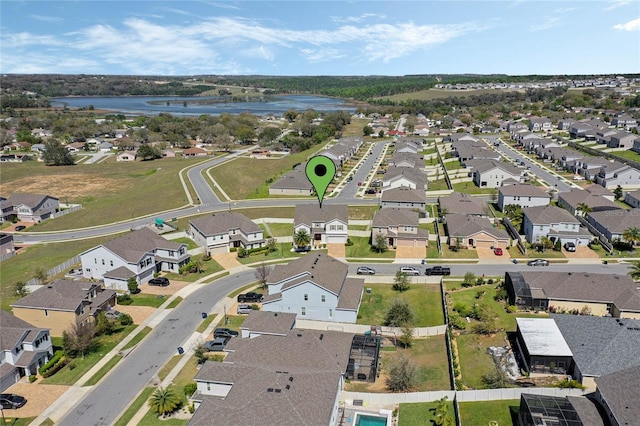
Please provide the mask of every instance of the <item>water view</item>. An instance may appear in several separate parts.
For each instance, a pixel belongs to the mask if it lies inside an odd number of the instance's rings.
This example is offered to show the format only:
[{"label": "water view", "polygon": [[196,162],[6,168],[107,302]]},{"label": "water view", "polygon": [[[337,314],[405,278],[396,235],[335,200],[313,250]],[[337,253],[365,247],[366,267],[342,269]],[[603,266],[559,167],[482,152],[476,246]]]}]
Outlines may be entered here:
[{"label": "water view", "polygon": [[289,109],[301,111],[312,109],[319,111],[327,111],[346,110],[351,112],[356,111],[354,107],[339,99],[321,97],[305,95],[284,95],[280,96],[267,96],[259,98],[248,97],[246,101],[213,96],[209,97],[193,96],[178,97],[174,96],[86,97],[52,98],[51,102],[53,107],[84,108],[91,106],[98,110],[106,110],[128,114],[136,114],[153,115],[161,113],[169,113],[175,115],[195,115],[208,114],[217,115],[225,113],[230,113],[234,114],[246,112],[256,115],[269,115],[280,116]]}]

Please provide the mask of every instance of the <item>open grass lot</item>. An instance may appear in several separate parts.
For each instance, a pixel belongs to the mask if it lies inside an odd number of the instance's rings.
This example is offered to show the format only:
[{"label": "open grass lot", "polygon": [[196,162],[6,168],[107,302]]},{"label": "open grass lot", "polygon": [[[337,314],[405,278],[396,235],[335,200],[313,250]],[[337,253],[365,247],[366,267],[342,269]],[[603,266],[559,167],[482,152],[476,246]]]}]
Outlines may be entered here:
[{"label": "open grass lot", "polygon": [[236,200],[250,198],[267,198],[269,186],[267,179],[279,180],[282,175],[291,170],[294,164],[303,163],[310,157],[323,148],[325,144],[318,144],[304,151],[278,159],[259,159],[243,157],[237,158],[214,168],[210,169],[210,173],[230,198]]},{"label": "open grass lot", "polygon": [[348,206],[348,216],[350,220],[372,220],[374,215],[376,211],[381,208],[378,206]]},{"label": "open grass lot", "polygon": [[101,335],[96,338],[96,349],[82,357],[77,358],[50,377],[42,379],[42,383],[51,384],[72,385],[97,363],[102,357],[110,351],[123,339],[138,326],[133,324],[122,328],[119,332],[108,335]]},{"label": "open grass lot", "polygon": [[378,253],[373,250],[372,249],[369,243],[370,237],[359,237],[351,236],[349,238],[354,245],[346,246],[346,258],[383,258],[390,259],[395,258],[395,252],[391,250],[388,250],[382,253]]},{"label": "open grass lot", "polygon": [[440,179],[433,180],[428,182],[427,189],[427,191],[440,191],[447,190],[449,189],[444,178]]},{"label": "open grass lot", "polygon": [[293,235],[293,223],[267,223],[268,229],[271,231],[270,234],[273,237],[287,237]]},{"label": "open grass lot", "polygon": [[427,248],[427,258],[430,259],[442,258],[447,259],[478,259],[478,255],[476,249],[462,249],[455,251],[450,249],[446,243],[446,236],[441,238],[442,246],[442,255],[440,255],[437,249],[436,242],[430,242],[430,244]]},{"label": "open grass lot", "polygon": [[148,306],[152,307],[157,308],[161,305],[166,301],[166,296],[162,295],[155,295],[140,293],[134,294],[130,296],[133,302],[132,301],[131,305],[136,306]]},{"label": "open grass lot", "polygon": [[448,171],[464,169],[458,160],[453,160],[455,161],[448,161],[444,162],[445,167],[447,170]]},{"label": "open grass lot", "polygon": [[471,194],[483,194],[487,195],[491,194],[495,192],[497,195],[497,190],[493,188],[481,188],[476,186],[471,180],[467,182],[459,182],[453,184],[453,190],[456,192]]},{"label": "open grass lot", "polygon": [[494,372],[496,367],[492,358],[486,351],[489,346],[505,346],[506,333],[498,333],[491,336],[484,336],[476,334],[466,334],[457,336],[456,340],[458,351],[462,382],[466,387],[474,389],[483,389],[485,386],[482,381],[483,376]]},{"label": "open grass lot", "polygon": [[459,402],[459,406],[462,426],[483,425],[488,425],[490,421],[495,421],[497,425],[501,426],[514,425],[517,418],[517,414],[519,410],[520,400],[500,400],[496,401]]},{"label": "open grass lot", "polygon": [[58,198],[63,203],[79,203],[83,205],[83,210],[30,227],[28,231],[51,231],[93,226],[148,215],[161,210],[177,208],[187,203],[187,198],[179,178],[179,170],[203,160],[163,158],[159,160],[132,163],[110,162],[96,164],[59,167],[48,167],[36,161],[18,164],[5,163],[0,174],[0,191],[5,197],[14,192],[20,192],[50,194]]},{"label": "open grass lot", "polygon": [[418,100],[430,100],[451,97],[464,97],[489,93],[497,93],[498,89],[487,89],[465,90],[455,90],[435,89],[429,89],[415,92],[395,94],[395,95],[381,97],[380,99],[387,99],[395,101]]},{"label": "open grass lot", "polygon": [[217,272],[223,271],[224,269],[220,264],[213,259],[210,259],[206,261],[202,260],[203,256],[202,254],[191,257],[192,261],[201,261],[202,272],[198,273],[190,273],[183,275],[176,273],[168,273],[164,276],[170,280],[194,282],[204,277]]},{"label": "open grass lot", "polygon": [[34,272],[39,269],[48,270],[64,262],[86,250],[100,244],[113,238],[113,236],[90,239],[30,246],[20,249],[19,253],[20,254],[2,262],[2,271],[0,274],[0,298],[1,300],[0,307],[4,310],[10,311],[10,304],[20,299],[15,293],[14,284],[19,281],[25,282],[34,277]]},{"label": "open grass lot", "polygon": [[539,252],[535,249],[531,248],[527,246],[527,251],[525,256],[520,251],[517,246],[508,247],[508,251],[512,259],[513,258],[519,258],[534,259],[541,258],[550,260],[552,262],[557,259],[558,261],[562,260],[566,260],[566,258],[562,252],[549,249],[544,252]]},{"label": "open grass lot", "polygon": [[277,243],[276,247],[276,251],[269,253],[265,251],[265,252],[256,253],[246,257],[237,259],[240,263],[245,264],[250,264],[258,262],[263,262],[272,260],[283,259],[296,258],[301,256],[301,254],[294,251],[291,251],[292,247],[292,243]]},{"label": "open grass lot", "polygon": [[625,150],[627,151],[621,151],[611,152],[611,154],[619,157],[635,161],[640,162],[640,154],[630,150]]},{"label": "open grass lot", "polygon": [[444,316],[440,301],[441,297],[440,286],[437,284],[411,284],[409,290],[400,293],[392,289],[392,284],[365,284],[365,288],[372,288],[371,294],[364,293],[357,319],[358,324],[380,325],[384,324],[386,314],[391,304],[392,300],[398,298],[406,300],[413,309],[415,327],[424,327],[440,325],[444,324]]},{"label": "open grass lot", "polygon": [[[437,406],[437,402],[426,402],[422,403],[404,403],[399,405],[398,426],[430,426],[435,424],[435,414],[434,412]],[[453,402],[449,401],[448,404],[448,413],[450,413],[453,418],[454,412]]]}]

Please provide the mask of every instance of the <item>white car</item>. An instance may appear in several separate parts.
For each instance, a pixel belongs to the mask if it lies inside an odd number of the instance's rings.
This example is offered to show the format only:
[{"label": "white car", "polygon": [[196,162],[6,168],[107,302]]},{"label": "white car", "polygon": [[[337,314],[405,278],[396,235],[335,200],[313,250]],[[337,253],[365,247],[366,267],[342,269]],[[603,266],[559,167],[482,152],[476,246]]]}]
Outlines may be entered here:
[{"label": "white car", "polygon": [[417,268],[410,266],[404,266],[400,268],[400,272],[410,276],[417,276],[421,275],[420,270]]}]

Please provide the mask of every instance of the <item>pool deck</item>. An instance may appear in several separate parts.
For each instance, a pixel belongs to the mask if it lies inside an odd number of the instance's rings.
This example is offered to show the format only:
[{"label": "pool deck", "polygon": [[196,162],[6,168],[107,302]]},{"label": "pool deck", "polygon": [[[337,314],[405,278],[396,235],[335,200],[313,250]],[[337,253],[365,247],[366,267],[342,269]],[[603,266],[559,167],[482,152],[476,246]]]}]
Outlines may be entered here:
[{"label": "pool deck", "polygon": [[364,407],[347,407],[340,410],[344,410],[344,415],[341,415],[337,422],[337,426],[355,426],[356,413],[375,416],[387,415],[387,426],[391,426],[397,424],[391,414],[391,410],[375,410],[367,409]]}]

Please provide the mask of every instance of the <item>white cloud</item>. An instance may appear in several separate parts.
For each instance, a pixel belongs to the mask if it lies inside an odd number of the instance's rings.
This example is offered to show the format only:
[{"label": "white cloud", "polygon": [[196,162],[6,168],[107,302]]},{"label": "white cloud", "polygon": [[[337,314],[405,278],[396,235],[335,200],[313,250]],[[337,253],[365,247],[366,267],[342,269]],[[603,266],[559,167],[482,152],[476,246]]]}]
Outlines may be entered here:
[{"label": "white cloud", "polygon": [[333,22],[340,23],[358,23],[370,21],[382,20],[387,19],[387,16],[383,14],[371,13],[365,13],[358,16],[343,17],[337,16],[332,16],[331,19]]},{"label": "white cloud", "polygon": [[613,10],[626,5],[634,3],[634,0],[610,0],[606,3],[609,5],[602,10],[608,11]]},{"label": "white cloud", "polygon": [[561,20],[559,17],[548,17],[543,21],[537,24],[530,26],[529,29],[530,32],[535,32],[544,30],[552,28],[558,26]]},{"label": "white cloud", "polygon": [[32,19],[40,21],[53,23],[62,22],[63,20],[62,18],[53,16],[46,16],[33,14],[29,16]]},{"label": "white cloud", "polygon": [[567,7],[563,8],[558,8],[552,11],[555,13],[566,13],[574,11],[578,9],[577,7]]},{"label": "white cloud", "polygon": [[271,49],[265,46],[257,46],[242,50],[238,53],[242,56],[249,58],[256,59],[254,58],[272,61],[275,59],[275,55]]},{"label": "white cloud", "polygon": [[618,24],[613,26],[613,28],[617,30],[628,31],[640,31],[640,18],[638,18],[627,22],[623,24]]},{"label": "white cloud", "polygon": [[300,49],[300,52],[305,59],[310,63],[314,63],[325,62],[342,58],[347,57],[346,53],[340,51],[336,49],[331,48],[321,49]]}]

